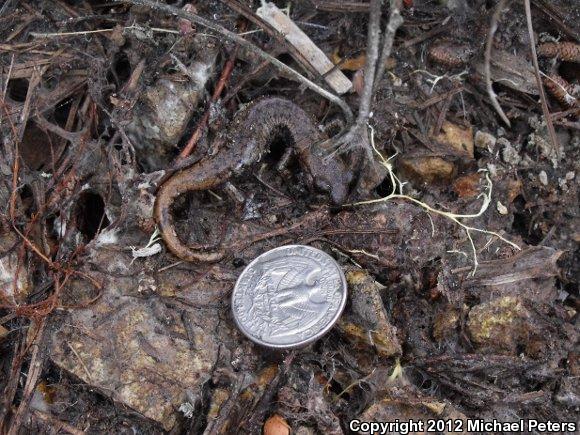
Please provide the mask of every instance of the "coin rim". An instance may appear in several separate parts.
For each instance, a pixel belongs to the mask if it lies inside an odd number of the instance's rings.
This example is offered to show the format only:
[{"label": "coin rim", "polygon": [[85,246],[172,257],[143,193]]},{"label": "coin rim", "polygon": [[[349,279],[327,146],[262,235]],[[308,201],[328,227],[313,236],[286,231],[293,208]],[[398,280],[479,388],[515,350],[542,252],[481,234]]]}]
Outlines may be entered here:
[{"label": "coin rim", "polygon": [[[348,288],[346,278],[342,269],[336,260],[326,252],[308,245],[290,244],[271,249],[259,255],[246,266],[237,279],[231,297],[231,311],[237,326],[244,335],[252,341],[263,346],[274,349],[292,349],[304,346],[317,340],[327,333],[334,326],[344,310],[348,295]],[[286,344],[275,344],[269,343],[251,335],[243,325],[239,321],[234,308],[234,297],[240,281],[245,272],[261,259],[265,255],[275,251],[283,250],[291,248],[304,248],[315,252],[319,252],[330,259],[336,267],[338,271],[342,285],[342,299],[338,310],[327,325],[312,337],[305,339],[296,343]]]}]

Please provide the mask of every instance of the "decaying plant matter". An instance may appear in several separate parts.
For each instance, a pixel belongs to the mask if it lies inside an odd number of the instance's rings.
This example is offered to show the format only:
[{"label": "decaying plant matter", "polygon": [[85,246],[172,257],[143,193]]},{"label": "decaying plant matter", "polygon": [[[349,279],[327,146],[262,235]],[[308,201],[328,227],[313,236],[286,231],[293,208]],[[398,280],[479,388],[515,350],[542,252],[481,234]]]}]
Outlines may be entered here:
[{"label": "decaying plant matter", "polygon": [[[7,0],[0,7],[0,433],[84,432],[326,434],[348,434],[350,420],[472,419],[571,421],[577,419],[579,370],[577,344],[580,143],[578,54],[580,6],[577,1],[300,0],[264,6],[304,39],[290,39],[256,12],[262,0],[171,1],[119,0],[109,2],[54,0]],[[344,313],[329,334],[305,348],[276,353],[252,344],[236,327],[230,312],[230,293],[243,268],[258,255],[279,245],[308,244],[330,253],[345,271],[350,296]],[[344,86],[332,87],[327,75],[340,76]]]}]

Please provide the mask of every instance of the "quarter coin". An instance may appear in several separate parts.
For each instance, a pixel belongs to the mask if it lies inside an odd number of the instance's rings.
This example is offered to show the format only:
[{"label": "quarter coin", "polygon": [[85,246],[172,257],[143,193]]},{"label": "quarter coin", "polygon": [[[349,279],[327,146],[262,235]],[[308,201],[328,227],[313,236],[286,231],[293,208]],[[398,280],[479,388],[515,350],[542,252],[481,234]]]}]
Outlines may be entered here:
[{"label": "quarter coin", "polygon": [[241,331],[254,342],[272,348],[294,348],[313,342],[329,331],[340,316],[345,306],[347,295],[347,286],[345,276],[337,262],[330,256],[319,249],[302,245],[288,245],[273,249],[259,256],[248,265],[237,280],[232,296],[232,309],[234,318]]}]

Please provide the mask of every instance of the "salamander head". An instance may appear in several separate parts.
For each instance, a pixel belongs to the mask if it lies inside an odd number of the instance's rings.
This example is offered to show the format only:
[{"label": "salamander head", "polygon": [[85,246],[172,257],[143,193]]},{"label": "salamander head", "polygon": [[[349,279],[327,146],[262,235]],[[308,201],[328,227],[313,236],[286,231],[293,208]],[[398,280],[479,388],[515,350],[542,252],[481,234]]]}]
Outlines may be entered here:
[{"label": "salamander head", "polygon": [[328,169],[314,176],[314,183],[316,188],[329,194],[330,197],[333,203],[337,205],[342,205],[347,199],[349,192],[349,185],[352,179],[352,174],[343,168],[336,168],[335,165],[328,165]]}]

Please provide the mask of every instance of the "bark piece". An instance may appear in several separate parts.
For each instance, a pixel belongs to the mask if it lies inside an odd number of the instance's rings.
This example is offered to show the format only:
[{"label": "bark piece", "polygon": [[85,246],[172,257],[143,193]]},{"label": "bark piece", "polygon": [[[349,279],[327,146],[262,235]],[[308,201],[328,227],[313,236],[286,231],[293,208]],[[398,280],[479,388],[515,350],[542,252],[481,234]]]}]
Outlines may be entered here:
[{"label": "bark piece", "polygon": [[351,269],[346,275],[352,307],[352,316],[347,315],[339,324],[339,328],[356,346],[373,346],[381,357],[390,357],[401,354],[401,347],[396,334],[396,328],[390,323],[379,292],[385,287],[373,279],[368,273],[360,269]]}]

